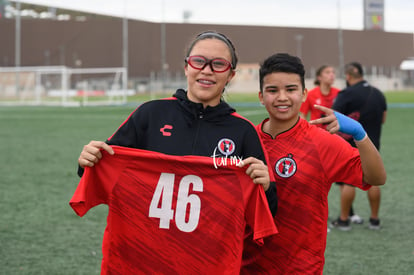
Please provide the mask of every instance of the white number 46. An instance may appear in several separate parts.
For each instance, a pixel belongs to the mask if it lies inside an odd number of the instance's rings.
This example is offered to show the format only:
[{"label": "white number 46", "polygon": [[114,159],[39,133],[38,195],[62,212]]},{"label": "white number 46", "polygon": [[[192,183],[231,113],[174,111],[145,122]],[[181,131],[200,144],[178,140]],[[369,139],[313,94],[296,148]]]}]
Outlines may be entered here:
[{"label": "white number 46", "polygon": [[[188,194],[191,183],[194,191],[203,192],[203,183],[200,177],[192,175],[187,175],[182,178],[179,184],[175,214],[175,222],[178,229],[184,232],[192,232],[197,228],[199,221],[201,202],[199,196],[192,194]],[[160,219],[159,227],[165,229],[170,229],[170,222],[174,217],[174,211],[172,208],[173,193],[174,187],[175,175],[170,173],[162,173],[160,177],[149,207],[149,217],[158,218]],[[189,205],[189,212],[188,221],[186,221],[186,211]]]}]

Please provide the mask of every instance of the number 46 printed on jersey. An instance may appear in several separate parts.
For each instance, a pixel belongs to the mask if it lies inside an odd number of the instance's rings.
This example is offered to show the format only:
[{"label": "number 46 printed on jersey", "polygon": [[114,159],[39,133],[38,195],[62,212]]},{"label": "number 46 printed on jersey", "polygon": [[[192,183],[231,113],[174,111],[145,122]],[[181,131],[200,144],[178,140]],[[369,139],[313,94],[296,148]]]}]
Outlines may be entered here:
[{"label": "number 46 printed on jersey", "polygon": [[[178,229],[184,232],[193,232],[197,227],[199,222],[201,203],[200,197],[195,194],[188,195],[190,186],[191,184],[193,191],[202,192],[203,190],[203,183],[200,177],[193,175],[187,175],[182,178],[179,184],[175,214],[175,223]],[[170,221],[174,218],[173,199],[175,176],[175,174],[169,173],[162,173],[158,182],[150,204],[149,213],[149,217],[160,219],[159,228],[166,229],[170,229]],[[186,213],[187,207],[189,210],[188,220],[186,222]]]}]

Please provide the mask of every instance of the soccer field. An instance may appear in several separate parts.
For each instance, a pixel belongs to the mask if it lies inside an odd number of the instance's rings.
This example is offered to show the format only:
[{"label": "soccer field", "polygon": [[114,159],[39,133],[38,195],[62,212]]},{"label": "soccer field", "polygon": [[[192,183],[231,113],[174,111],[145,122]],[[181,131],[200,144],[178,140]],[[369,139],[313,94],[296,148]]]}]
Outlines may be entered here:
[{"label": "soccer field", "polygon": [[[111,135],[135,107],[132,104],[126,107],[86,107],[74,108],[52,107],[0,107],[1,166],[0,219],[0,274],[100,274],[102,236],[105,227],[107,210],[106,206],[98,206],[87,213],[85,217],[79,218],[68,205],[79,180],[76,174],[78,157],[83,145],[92,139],[104,140]],[[380,212],[381,223],[383,227],[380,231],[369,231],[366,224],[354,226],[350,232],[331,231],[327,238],[325,274],[414,274],[414,200],[413,163],[414,147],[412,143],[414,135],[414,108],[409,105],[394,104],[399,101],[390,100],[388,119],[383,129],[381,153],[383,157],[388,175],[387,183],[382,189],[382,200]],[[258,123],[264,118],[266,113],[263,107],[255,103],[233,103],[239,113]],[[365,193],[358,190],[354,208],[366,221],[369,217],[369,207]],[[333,184],[329,197],[330,219],[336,218],[339,212],[339,189]]]}]

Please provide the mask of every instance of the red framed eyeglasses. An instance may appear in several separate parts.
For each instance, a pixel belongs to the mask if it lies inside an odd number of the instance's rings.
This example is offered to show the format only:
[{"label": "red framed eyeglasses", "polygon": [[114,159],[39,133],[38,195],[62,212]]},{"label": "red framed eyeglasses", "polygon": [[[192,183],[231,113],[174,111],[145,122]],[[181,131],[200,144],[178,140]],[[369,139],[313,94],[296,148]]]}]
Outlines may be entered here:
[{"label": "red framed eyeglasses", "polygon": [[224,72],[232,68],[232,64],[228,61],[226,59],[220,58],[208,59],[202,56],[195,55],[197,56],[190,56],[185,59],[186,63],[190,65],[193,68],[197,70],[202,70],[208,65],[209,65],[211,70],[218,73]]}]

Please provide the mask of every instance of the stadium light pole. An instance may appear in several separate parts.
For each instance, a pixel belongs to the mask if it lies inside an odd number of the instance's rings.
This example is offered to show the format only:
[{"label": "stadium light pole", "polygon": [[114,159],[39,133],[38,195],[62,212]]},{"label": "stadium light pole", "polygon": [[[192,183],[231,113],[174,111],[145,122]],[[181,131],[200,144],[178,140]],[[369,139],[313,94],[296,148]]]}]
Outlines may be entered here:
[{"label": "stadium light pole", "polygon": [[339,72],[338,72],[341,78],[343,77],[344,61],[343,39],[343,36],[341,22],[341,5],[340,0],[337,0],[337,4],[338,22],[338,45],[339,65]]},{"label": "stadium light pole", "polygon": [[301,34],[297,34],[296,36],[295,34],[295,39],[297,43],[296,48],[296,54],[300,59],[302,56],[302,41],[304,37],[305,36]]},{"label": "stadium light pole", "polygon": [[19,73],[21,62],[21,55],[20,57],[21,51],[21,20],[20,13],[21,5],[20,0],[16,1],[16,9],[17,11],[15,21],[15,65],[16,69],[15,80],[15,84],[16,96],[19,96],[20,84],[20,71]]},{"label": "stadium light pole", "polygon": [[166,60],[166,30],[164,14],[165,12],[165,5],[164,0],[162,0],[161,7],[161,39],[161,70],[162,86],[161,91],[162,89],[162,93],[164,93],[166,78],[166,65],[167,67]]},{"label": "stadium light pole", "polygon": [[127,0],[124,0],[124,12],[122,28],[123,30],[123,49],[122,56],[124,72],[122,80],[123,98],[123,103],[127,103],[127,92],[128,84],[127,86],[128,80],[128,46],[128,27],[127,6]]}]

